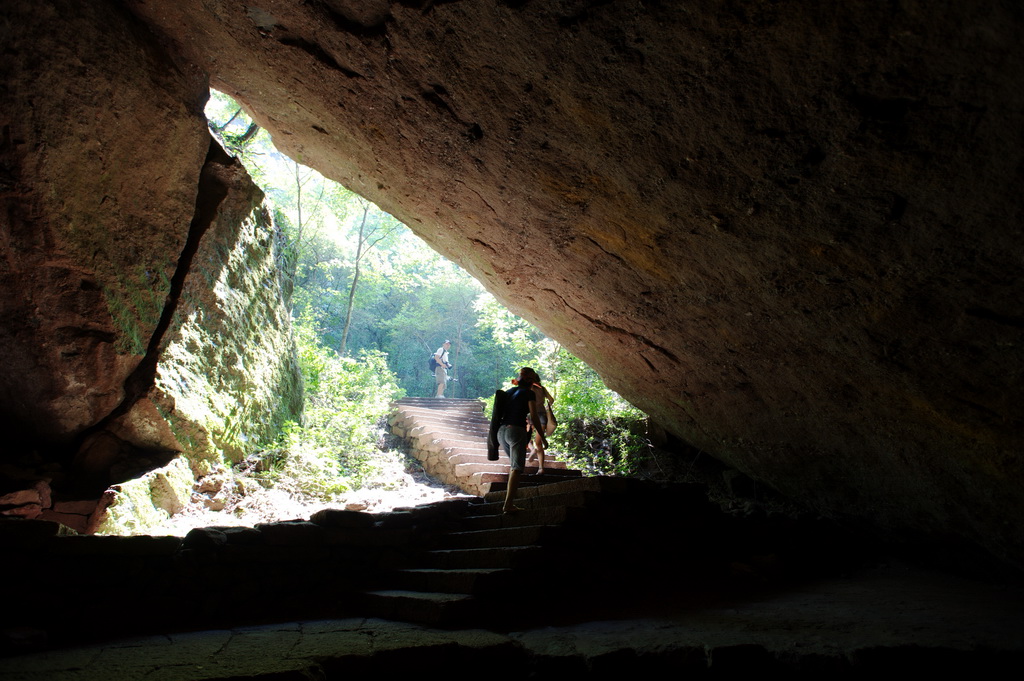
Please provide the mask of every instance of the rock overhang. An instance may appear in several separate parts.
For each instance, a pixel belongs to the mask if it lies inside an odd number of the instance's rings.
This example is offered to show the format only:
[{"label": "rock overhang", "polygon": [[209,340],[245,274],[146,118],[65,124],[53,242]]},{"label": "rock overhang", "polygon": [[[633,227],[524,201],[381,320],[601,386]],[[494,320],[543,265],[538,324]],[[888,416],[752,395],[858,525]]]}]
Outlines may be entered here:
[{"label": "rock overhang", "polygon": [[283,150],[378,203],[479,279],[502,301],[595,367],[611,386],[688,442],[826,514],[862,517],[882,527],[966,538],[1021,566],[1021,388],[1021,198],[1024,53],[1015,41],[1022,11],[1010,2],[970,8],[950,1],[931,8],[714,3],[375,3],[372,7],[346,2],[153,3],[125,0],[123,4],[158,35],[164,49],[243,103]]}]

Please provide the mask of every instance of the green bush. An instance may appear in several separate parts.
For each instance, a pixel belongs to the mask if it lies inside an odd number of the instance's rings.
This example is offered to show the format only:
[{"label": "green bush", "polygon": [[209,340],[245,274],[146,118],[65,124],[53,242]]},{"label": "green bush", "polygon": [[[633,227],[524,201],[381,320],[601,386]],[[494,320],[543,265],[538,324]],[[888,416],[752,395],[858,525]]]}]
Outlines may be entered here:
[{"label": "green bush", "polygon": [[548,361],[541,360],[540,364],[553,378],[544,382],[555,397],[554,411],[560,425],[551,438],[552,448],[571,464],[596,474],[627,475],[635,474],[649,454],[650,445],[646,437],[646,415],[606,387],[594,370],[560,347]]},{"label": "green bush", "polygon": [[388,412],[390,402],[403,396],[393,373],[389,370],[384,353],[362,350],[357,358],[345,357],[319,344],[310,326],[300,323],[296,324],[299,359],[305,382],[305,405],[303,422],[286,424],[277,448],[263,452],[265,482],[296,494],[325,500],[343,492],[361,487],[364,480],[375,471],[374,461],[379,435],[379,424]]}]

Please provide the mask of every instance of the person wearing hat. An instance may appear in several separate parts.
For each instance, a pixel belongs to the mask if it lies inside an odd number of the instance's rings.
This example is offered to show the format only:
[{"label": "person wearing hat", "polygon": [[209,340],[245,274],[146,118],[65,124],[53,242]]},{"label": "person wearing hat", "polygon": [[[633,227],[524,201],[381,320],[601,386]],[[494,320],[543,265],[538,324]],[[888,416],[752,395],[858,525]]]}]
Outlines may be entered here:
[{"label": "person wearing hat", "polygon": [[437,399],[443,397],[446,384],[448,379],[447,370],[452,366],[449,362],[449,356],[448,351],[451,346],[451,341],[447,339],[435,353],[434,357],[437,364],[435,371],[435,377],[437,386],[436,395]]}]

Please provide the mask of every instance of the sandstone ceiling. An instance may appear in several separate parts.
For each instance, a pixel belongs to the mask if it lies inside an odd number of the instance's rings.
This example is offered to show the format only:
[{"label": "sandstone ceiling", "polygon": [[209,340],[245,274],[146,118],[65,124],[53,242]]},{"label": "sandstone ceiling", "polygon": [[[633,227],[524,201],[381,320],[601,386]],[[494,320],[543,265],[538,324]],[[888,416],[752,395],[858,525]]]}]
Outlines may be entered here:
[{"label": "sandstone ceiling", "polygon": [[122,0],[111,11],[125,7],[152,31],[151,50],[169,53],[180,72],[241,100],[287,153],[381,204],[446,256],[460,263],[509,306],[597,369],[610,385],[690,444],[827,514],[865,519],[879,526],[970,540],[1020,566],[1024,564],[1021,430],[1022,228],[1024,197],[1024,52],[1017,39],[1024,11],[1016,2],[844,3],[697,0],[693,2],[568,0],[556,1]]}]

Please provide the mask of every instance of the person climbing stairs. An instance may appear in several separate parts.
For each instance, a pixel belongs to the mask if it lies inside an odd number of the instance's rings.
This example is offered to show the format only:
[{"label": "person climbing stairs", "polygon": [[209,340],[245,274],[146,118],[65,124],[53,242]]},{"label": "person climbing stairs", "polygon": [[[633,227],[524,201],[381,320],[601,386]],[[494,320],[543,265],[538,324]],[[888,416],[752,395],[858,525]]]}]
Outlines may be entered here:
[{"label": "person climbing stairs", "polygon": [[[474,399],[403,398],[392,404],[393,410],[389,423],[392,433],[408,442],[410,454],[422,463],[426,472],[444,483],[456,486],[468,494],[479,496],[505,489],[508,478],[508,459],[503,456],[497,461],[487,460],[487,438],[489,422],[483,411],[483,403]],[[520,484],[525,487],[547,484],[582,477],[581,470],[568,468],[565,463],[549,459],[543,475],[537,475],[537,466],[527,466]]]}]

